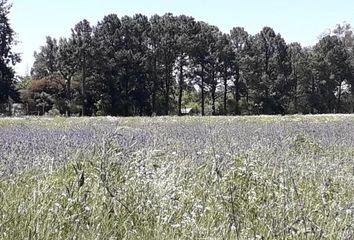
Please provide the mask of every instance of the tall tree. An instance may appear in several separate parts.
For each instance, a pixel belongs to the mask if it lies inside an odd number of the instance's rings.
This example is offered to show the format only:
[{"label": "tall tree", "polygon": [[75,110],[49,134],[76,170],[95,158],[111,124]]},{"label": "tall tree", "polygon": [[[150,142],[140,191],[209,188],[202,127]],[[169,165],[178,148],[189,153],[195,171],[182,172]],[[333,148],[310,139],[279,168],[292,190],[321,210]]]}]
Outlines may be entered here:
[{"label": "tall tree", "polygon": [[65,81],[66,99],[66,111],[68,116],[72,115],[71,114],[72,96],[72,84],[73,78],[76,73],[78,70],[78,65],[76,61],[75,60],[75,46],[72,39],[61,38],[58,45],[57,62],[56,66],[60,74]]},{"label": "tall tree", "polygon": [[159,24],[161,17],[157,15],[153,15],[149,20],[151,28],[148,34],[148,43],[149,49],[147,58],[148,70],[149,74],[148,78],[149,84],[151,103],[152,110],[152,114],[160,113],[160,112],[157,106],[158,104],[158,94],[161,89],[161,82],[162,82],[160,74],[161,71],[159,62],[160,44],[160,29]]},{"label": "tall tree", "polygon": [[122,18],[123,49],[120,52],[120,57],[122,60],[121,66],[120,85],[122,95],[123,115],[129,115],[137,113],[141,115],[149,108],[148,104],[149,97],[148,90],[147,92],[146,71],[147,67],[145,63],[148,47],[146,38],[150,28],[150,25],[146,16],[138,14],[131,18],[127,16]]},{"label": "tall tree", "polygon": [[184,16],[186,15],[182,15],[178,17],[178,22],[179,22],[178,26],[177,49],[177,55],[178,87],[178,115],[182,115],[182,103],[183,93],[186,83],[186,72],[187,72],[185,68],[187,68],[190,61],[191,50],[190,47],[192,43],[192,37],[196,32],[196,23],[194,19],[190,17]]},{"label": "tall tree", "polygon": [[95,89],[99,90],[100,94],[97,98],[97,109],[102,115],[103,113],[114,115],[120,114],[121,97],[120,86],[121,64],[122,61],[120,52],[123,48],[123,42],[124,38],[121,27],[121,21],[116,14],[111,14],[106,16],[99,22],[94,32],[95,54],[95,68],[99,77],[99,81],[96,82]]},{"label": "tall tree", "polygon": [[264,27],[261,32],[254,37],[253,46],[256,53],[256,58],[254,59],[256,62],[256,68],[252,70],[257,72],[258,79],[253,79],[253,87],[255,91],[255,102],[258,106],[260,111],[265,114],[284,113],[286,106],[284,106],[284,101],[286,101],[283,97],[287,99],[290,97],[281,94],[286,93],[286,88],[290,86],[287,83],[289,79],[288,78],[291,72],[290,63],[286,44],[284,40],[280,35],[275,33],[273,29],[269,27]]},{"label": "tall tree", "polygon": [[221,34],[223,35],[220,35],[217,41],[218,61],[218,67],[219,67],[218,71],[219,71],[223,81],[223,114],[227,114],[227,100],[228,86],[229,86],[228,82],[230,81],[235,69],[234,67],[236,62],[235,56],[236,57],[235,53],[233,50],[231,43],[230,35],[226,34]]},{"label": "tall tree", "polygon": [[[68,99],[70,99],[67,88],[69,82],[67,82],[67,69],[64,68],[68,61],[71,64],[76,64],[70,56],[73,56],[73,51],[63,56],[63,40],[59,40],[59,46],[56,39],[47,36],[45,45],[41,46],[39,52],[34,54],[35,60],[31,70],[32,82],[36,87],[31,88],[34,92],[33,97],[38,99],[42,102],[44,95],[49,96],[50,101],[46,101],[47,108],[52,105],[60,111],[69,113],[69,105]],[[44,115],[44,108],[42,108],[42,112]]]},{"label": "tall tree", "polygon": [[321,105],[317,106],[317,111],[321,113],[327,113],[340,112],[341,108],[342,84],[347,80],[352,78],[351,73],[352,73],[349,60],[349,56],[342,41],[341,42],[337,36],[324,36],[315,46],[313,50],[314,57],[313,59],[314,79],[317,83],[317,95],[320,99]]},{"label": "tall tree", "polygon": [[0,3],[0,57],[0,103],[7,102],[10,97],[16,99],[18,95],[15,88],[15,82],[13,66],[20,62],[20,58],[19,54],[13,52],[12,47],[16,44],[15,37],[15,33],[10,24],[8,16],[11,8],[11,4],[8,4],[7,0],[2,0]]},{"label": "tall tree", "polygon": [[133,34],[135,46],[133,49],[135,49],[134,54],[134,61],[132,65],[135,69],[133,76],[134,76],[133,80],[135,85],[131,94],[131,98],[134,104],[135,108],[133,114],[142,116],[143,115],[151,115],[151,105],[149,101],[150,97],[148,77],[148,65],[146,61],[148,57],[149,46],[148,45],[148,37],[151,27],[148,19],[145,15],[137,14],[133,16],[134,28]]},{"label": "tall tree", "polygon": [[[156,59],[156,64],[160,64],[160,69],[163,76],[161,83],[161,88],[163,95],[163,102],[164,109],[163,114],[168,115],[170,111],[170,96],[172,92],[174,83],[173,74],[174,65],[177,57],[177,51],[178,27],[179,29],[177,18],[170,13],[160,16],[154,16],[151,20],[151,28],[152,34],[154,38],[153,42],[156,53],[156,55],[159,60]],[[155,71],[159,71],[158,67],[157,65]]]},{"label": "tall tree", "polygon": [[206,67],[207,73],[207,85],[210,90],[211,97],[211,101],[212,115],[216,115],[216,107],[217,89],[220,82],[219,74],[220,70],[220,64],[218,44],[218,39],[220,39],[222,35],[217,28],[214,28],[211,33],[210,37],[210,41],[208,49],[209,53],[209,57],[207,63],[207,69]]},{"label": "tall tree", "polygon": [[348,71],[346,75],[347,75],[345,82],[346,86],[344,87],[350,87],[351,96],[350,103],[350,108],[349,110],[352,114],[354,111],[354,34],[353,29],[350,24],[346,23],[341,24],[337,24],[336,28],[332,31],[334,35],[338,37],[341,41],[348,55],[348,58],[345,65],[351,69],[349,69],[345,70]]},{"label": "tall tree", "polygon": [[57,71],[57,62],[58,48],[58,44],[56,39],[49,36],[47,36],[46,39],[46,43],[45,45],[40,47],[40,52],[34,52],[34,56],[35,60],[33,66],[31,70],[31,74],[34,79],[40,79],[54,75]]},{"label": "tall tree", "polygon": [[[201,94],[201,113],[204,117],[205,113],[205,102],[207,82],[207,78],[213,78],[212,73],[215,69],[215,65],[213,68],[215,58],[212,58],[211,54],[211,50],[215,45],[215,37],[219,31],[217,27],[208,24],[203,22],[198,22],[199,28],[198,33],[193,37],[192,54],[193,59],[195,67],[195,82],[199,87]],[[209,74],[207,73],[209,69]]]},{"label": "tall tree", "polygon": [[295,42],[288,45],[288,54],[290,59],[291,69],[291,73],[289,77],[291,83],[290,86],[289,93],[291,96],[291,103],[288,109],[288,113],[310,113],[309,105],[310,107],[309,99],[311,95],[311,85],[313,77],[311,63],[310,59],[311,53],[311,49],[303,48],[299,43]]},{"label": "tall tree", "polygon": [[[243,85],[246,90],[246,101],[248,104],[249,98],[249,92],[247,88],[248,83],[251,78],[250,76],[246,76],[247,74],[251,75],[253,71],[251,68],[251,62],[251,58],[253,57],[250,51],[250,36],[247,31],[246,31],[241,27],[234,27],[230,32],[230,39],[232,47],[233,53],[229,53],[231,54],[226,56],[230,59],[230,56],[234,55],[234,60],[231,64],[231,73],[233,78],[234,92],[234,97],[236,104],[235,114],[240,114],[239,102],[241,98],[241,91]],[[241,82],[241,78],[245,79],[245,83]],[[232,57],[229,61],[232,61]]]},{"label": "tall tree", "polygon": [[83,116],[87,115],[87,95],[86,82],[88,74],[88,70],[93,58],[92,55],[93,50],[92,47],[93,46],[92,41],[92,28],[89,22],[85,19],[76,24],[72,32],[72,36],[73,42],[76,47],[76,57],[77,63],[81,70],[81,87],[82,109],[82,114]]}]

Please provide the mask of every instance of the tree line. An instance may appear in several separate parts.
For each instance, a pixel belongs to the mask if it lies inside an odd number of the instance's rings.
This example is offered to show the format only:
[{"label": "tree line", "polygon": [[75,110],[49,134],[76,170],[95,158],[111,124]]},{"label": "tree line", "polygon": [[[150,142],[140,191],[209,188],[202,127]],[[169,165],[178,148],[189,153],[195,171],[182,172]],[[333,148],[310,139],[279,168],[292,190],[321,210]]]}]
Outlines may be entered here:
[{"label": "tree line", "polygon": [[278,114],[352,113],[354,106],[354,37],[350,24],[339,25],[330,33],[324,35],[314,47],[303,47],[298,43],[286,43],[282,36],[269,27],[265,27],[257,34],[251,35],[243,27],[235,27],[228,33],[222,33],[217,27],[185,15],[175,16],[169,13],[162,16],[156,15],[149,18],[141,14],[119,18],[116,14],[107,15],[94,26],[84,20],[75,25],[70,37],[57,39],[48,36],[44,45],[34,54],[35,61],[31,70],[31,76],[24,77],[17,87],[22,102],[26,104],[29,113],[44,113],[50,111],[55,111],[61,114],[132,116],[183,114],[187,108],[202,115]]}]

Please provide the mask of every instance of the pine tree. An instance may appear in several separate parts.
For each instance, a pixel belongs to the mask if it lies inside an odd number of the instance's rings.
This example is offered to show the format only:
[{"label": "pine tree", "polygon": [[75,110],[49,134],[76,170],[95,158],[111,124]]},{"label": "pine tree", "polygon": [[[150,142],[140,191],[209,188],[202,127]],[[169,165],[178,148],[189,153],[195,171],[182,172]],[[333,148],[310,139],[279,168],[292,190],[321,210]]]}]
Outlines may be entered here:
[{"label": "pine tree", "polygon": [[11,8],[11,4],[7,4],[7,0],[1,0],[0,3],[0,57],[0,103],[5,103],[11,98],[15,100],[18,98],[18,95],[15,88],[15,73],[13,67],[15,64],[20,62],[20,58],[19,54],[13,52],[12,48],[16,43],[15,37],[15,33],[10,24],[8,16]]}]

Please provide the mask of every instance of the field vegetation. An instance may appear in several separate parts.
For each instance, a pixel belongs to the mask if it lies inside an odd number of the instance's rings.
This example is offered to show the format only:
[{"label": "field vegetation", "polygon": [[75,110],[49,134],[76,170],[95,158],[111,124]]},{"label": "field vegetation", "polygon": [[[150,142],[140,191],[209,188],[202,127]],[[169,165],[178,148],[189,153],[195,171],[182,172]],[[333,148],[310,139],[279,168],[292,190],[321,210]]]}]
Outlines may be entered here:
[{"label": "field vegetation", "polygon": [[354,189],[353,184],[354,168],[354,117],[345,115],[324,116],[253,117],[212,117],[98,118],[38,118],[0,119],[0,163],[1,167],[0,196],[0,239],[352,239],[354,235]]}]

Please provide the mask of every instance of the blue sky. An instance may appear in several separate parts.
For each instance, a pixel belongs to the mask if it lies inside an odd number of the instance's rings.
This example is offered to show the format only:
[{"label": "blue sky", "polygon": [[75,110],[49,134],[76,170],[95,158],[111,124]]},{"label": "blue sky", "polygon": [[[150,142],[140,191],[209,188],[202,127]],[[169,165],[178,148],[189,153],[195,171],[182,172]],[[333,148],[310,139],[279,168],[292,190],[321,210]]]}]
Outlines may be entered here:
[{"label": "blue sky", "polygon": [[141,13],[150,16],[154,14],[163,14],[171,11],[174,15],[184,14],[192,16],[197,20],[201,20],[217,26],[224,32],[228,32],[233,27],[242,25],[249,33],[254,34],[260,31],[263,26],[269,26],[282,35],[287,42],[299,42],[304,46],[314,45],[318,40],[318,36],[329,28],[334,28],[336,24],[346,21],[354,26],[354,1],[346,0],[229,0],[100,0],[10,0],[13,4],[10,16],[12,26],[18,35],[17,39],[19,43],[14,50],[21,53],[23,61],[15,67],[17,74],[24,75],[31,67],[33,63],[33,52],[45,43],[45,37],[50,36],[58,38],[70,36],[71,29],[76,23],[85,18],[89,20],[91,24],[95,24],[102,19],[105,14],[115,13],[121,16]]}]

